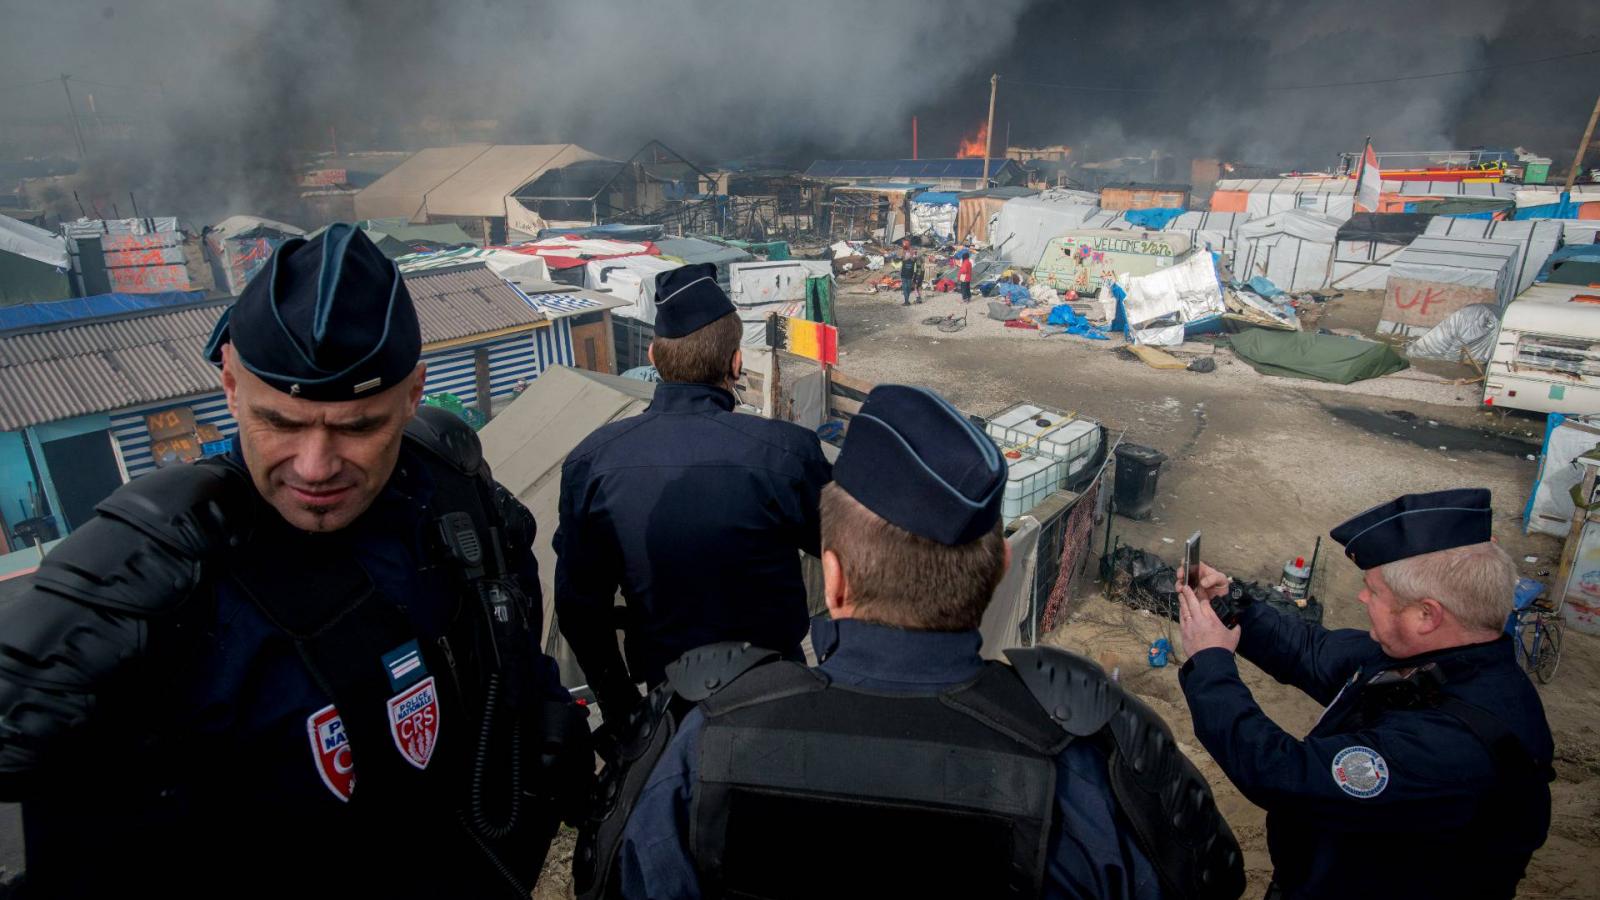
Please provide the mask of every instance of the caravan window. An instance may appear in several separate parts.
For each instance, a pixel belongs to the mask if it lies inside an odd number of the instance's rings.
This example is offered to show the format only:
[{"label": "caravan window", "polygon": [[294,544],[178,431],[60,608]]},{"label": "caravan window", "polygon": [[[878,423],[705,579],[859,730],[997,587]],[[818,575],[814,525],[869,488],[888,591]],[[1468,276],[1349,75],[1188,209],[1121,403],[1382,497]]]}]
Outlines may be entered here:
[{"label": "caravan window", "polygon": [[1525,368],[1584,376],[1600,376],[1600,342],[1538,335],[1524,335],[1518,341],[1516,347],[1515,368]]}]

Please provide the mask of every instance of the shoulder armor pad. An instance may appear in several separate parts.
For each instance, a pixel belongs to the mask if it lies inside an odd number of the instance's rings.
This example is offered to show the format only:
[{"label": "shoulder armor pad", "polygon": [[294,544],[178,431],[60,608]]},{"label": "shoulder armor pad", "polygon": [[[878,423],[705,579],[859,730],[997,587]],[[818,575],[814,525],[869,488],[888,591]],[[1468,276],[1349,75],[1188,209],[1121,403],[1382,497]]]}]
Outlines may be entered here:
[{"label": "shoulder armor pad", "polygon": [[484,462],[481,442],[475,431],[461,418],[445,409],[422,405],[405,427],[405,437],[430,454],[466,475],[477,475]]},{"label": "shoulder armor pad", "polygon": [[1085,737],[1099,732],[1112,718],[1127,697],[1126,692],[1109,678],[1099,666],[1084,657],[1058,648],[1036,647],[1025,649],[1006,650],[1005,655],[1036,700],[1059,726],[1074,736]]},{"label": "shoulder armor pad", "polygon": [[97,506],[98,515],[72,533],[47,555],[34,577],[36,588],[99,608],[142,616],[161,615],[174,611],[199,582],[202,563],[242,544],[252,534],[256,509],[246,473],[227,465],[184,465],[151,473],[124,485]]},{"label": "shoulder armor pad", "polygon": [[1086,736],[1103,731],[1107,737],[1111,788],[1117,803],[1170,896],[1231,900],[1243,894],[1245,883],[1242,855],[1231,830],[1217,808],[1208,782],[1183,753],[1165,722],[1146,704],[1110,680],[1101,668],[1086,658],[1054,647],[1005,651],[1019,675],[1054,721],[1075,735]]},{"label": "shoulder armor pad", "polygon": [[665,668],[666,678],[678,696],[692,703],[703,701],[752,668],[781,658],[777,652],[756,647],[747,642],[719,642],[688,651]]}]

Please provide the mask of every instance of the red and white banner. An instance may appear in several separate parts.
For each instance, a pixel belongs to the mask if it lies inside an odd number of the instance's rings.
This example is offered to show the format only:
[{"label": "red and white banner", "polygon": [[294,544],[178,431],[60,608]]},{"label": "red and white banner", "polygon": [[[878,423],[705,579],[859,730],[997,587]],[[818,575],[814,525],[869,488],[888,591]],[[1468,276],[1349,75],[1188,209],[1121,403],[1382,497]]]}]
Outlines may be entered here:
[{"label": "red and white banner", "polygon": [[1369,139],[1366,145],[1359,172],[1356,196],[1356,210],[1366,212],[1378,212],[1383,178],[1376,154]]}]

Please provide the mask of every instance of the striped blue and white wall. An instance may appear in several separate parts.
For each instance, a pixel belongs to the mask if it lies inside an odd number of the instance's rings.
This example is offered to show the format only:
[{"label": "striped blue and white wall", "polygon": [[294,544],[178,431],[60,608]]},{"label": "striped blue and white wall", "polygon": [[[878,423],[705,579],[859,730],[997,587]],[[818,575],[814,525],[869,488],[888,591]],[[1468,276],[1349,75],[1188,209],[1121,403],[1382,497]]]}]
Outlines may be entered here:
[{"label": "striped blue and white wall", "polygon": [[[493,341],[422,355],[427,367],[426,393],[452,393],[469,406],[479,406],[474,359],[477,350],[487,350],[491,399],[498,400],[512,396],[519,381],[533,381],[553,365],[574,365],[570,319],[555,319],[549,327]],[[194,412],[196,424],[216,426],[228,438],[237,433],[237,425],[227,410],[225,399],[219,388],[217,393],[112,413],[110,433],[119,449],[129,478],[135,477],[155,469],[145,417],[154,411],[186,405]]]}]

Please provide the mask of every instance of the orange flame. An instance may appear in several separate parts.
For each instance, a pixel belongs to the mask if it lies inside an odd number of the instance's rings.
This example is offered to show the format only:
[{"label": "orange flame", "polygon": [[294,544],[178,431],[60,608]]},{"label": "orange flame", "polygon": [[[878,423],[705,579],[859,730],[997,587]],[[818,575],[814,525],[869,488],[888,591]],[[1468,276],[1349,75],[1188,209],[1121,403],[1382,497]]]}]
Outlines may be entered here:
[{"label": "orange flame", "polygon": [[957,158],[982,158],[985,154],[988,141],[988,124],[984,122],[979,124],[976,130],[969,136],[963,137],[960,142]]}]

